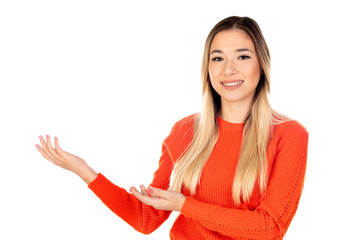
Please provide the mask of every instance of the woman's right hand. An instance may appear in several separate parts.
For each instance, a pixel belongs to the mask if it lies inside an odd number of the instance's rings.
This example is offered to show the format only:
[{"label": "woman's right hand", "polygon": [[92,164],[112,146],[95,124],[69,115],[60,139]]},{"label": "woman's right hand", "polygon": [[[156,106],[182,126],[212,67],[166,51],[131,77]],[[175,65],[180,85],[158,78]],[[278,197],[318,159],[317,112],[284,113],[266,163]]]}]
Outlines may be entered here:
[{"label": "woman's right hand", "polygon": [[51,162],[56,165],[73,172],[78,175],[88,184],[96,178],[97,174],[93,169],[91,169],[83,159],[77,156],[67,152],[61,149],[59,145],[58,140],[56,137],[54,143],[55,147],[54,149],[52,145],[48,134],[46,137],[46,143],[42,136],[39,136],[40,142],[42,147],[37,144],[35,145],[38,150],[42,155],[43,157]]}]

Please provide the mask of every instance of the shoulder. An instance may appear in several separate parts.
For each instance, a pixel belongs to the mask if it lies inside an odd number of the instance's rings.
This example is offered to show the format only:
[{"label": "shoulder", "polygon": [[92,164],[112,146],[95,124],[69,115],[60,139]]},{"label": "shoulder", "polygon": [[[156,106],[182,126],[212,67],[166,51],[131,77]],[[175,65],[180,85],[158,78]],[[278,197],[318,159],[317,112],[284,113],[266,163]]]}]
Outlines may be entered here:
[{"label": "shoulder", "polygon": [[198,115],[199,114],[193,114],[188,116],[181,119],[174,124],[170,133],[166,139],[164,140],[164,144],[169,152],[170,155],[173,161],[175,161],[180,157],[190,144],[193,137],[194,126],[195,120]]},{"label": "shoulder", "polygon": [[274,126],[274,136],[276,136],[282,138],[287,138],[293,136],[300,137],[304,137],[308,138],[309,133],[308,132],[306,128],[302,124],[295,120],[291,120],[293,119],[289,120]]},{"label": "shoulder", "polygon": [[286,149],[290,149],[301,148],[306,149],[308,144],[309,134],[307,130],[302,124],[295,120],[289,120],[287,121],[274,126],[272,138],[271,142],[276,145],[273,145],[278,151]]},{"label": "shoulder", "polygon": [[198,115],[198,113],[196,113],[185,117],[176,122],[172,128],[170,135],[177,135],[175,136],[183,135],[190,131],[192,132],[194,127],[195,120]]}]

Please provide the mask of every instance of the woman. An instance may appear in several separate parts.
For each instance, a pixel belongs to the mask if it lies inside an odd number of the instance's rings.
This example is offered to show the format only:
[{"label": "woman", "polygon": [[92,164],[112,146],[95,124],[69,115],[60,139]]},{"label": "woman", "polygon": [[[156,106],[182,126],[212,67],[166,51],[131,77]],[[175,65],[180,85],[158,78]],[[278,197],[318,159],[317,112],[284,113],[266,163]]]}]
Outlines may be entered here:
[{"label": "woman", "polygon": [[40,136],[41,145],[35,145],[40,153],[48,160],[79,175],[93,192],[114,212],[138,231],[148,234],[158,228],[168,217],[172,210],[181,212],[170,232],[170,239],[282,239],[297,209],[303,185],[306,165],[308,138],[308,133],[302,125],[276,112],[270,107],[267,96],[270,90],[270,54],[260,29],[255,21],[247,17],[229,17],[219,22],[211,31],[206,41],[202,65],[203,105],[201,113],[189,116],[177,122],[163,143],[160,161],[152,183],[147,189],[142,185],[139,192],[134,186],[130,188],[131,193],[113,184],[101,174],[90,168],[83,159],[62,150],[56,137],[53,149],[49,135],[45,140]]}]

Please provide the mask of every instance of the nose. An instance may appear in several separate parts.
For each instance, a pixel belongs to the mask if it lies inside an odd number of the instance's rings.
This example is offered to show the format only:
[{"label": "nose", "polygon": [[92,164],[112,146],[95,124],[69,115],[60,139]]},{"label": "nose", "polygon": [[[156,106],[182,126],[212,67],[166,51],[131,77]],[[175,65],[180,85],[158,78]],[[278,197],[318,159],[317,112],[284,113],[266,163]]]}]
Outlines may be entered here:
[{"label": "nose", "polygon": [[237,68],[236,68],[234,60],[230,59],[226,61],[224,65],[224,69],[223,71],[225,76],[229,76],[234,75],[238,72]]}]

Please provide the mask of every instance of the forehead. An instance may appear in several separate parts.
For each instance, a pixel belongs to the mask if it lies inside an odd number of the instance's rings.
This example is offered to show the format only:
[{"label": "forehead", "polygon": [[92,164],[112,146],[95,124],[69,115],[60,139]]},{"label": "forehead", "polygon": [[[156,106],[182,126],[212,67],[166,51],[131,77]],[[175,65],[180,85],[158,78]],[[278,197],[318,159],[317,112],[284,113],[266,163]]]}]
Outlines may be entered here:
[{"label": "forehead", "polygon": [[244,31],[240,29],[231,29],[227,30],[224,30],[217,33],[214,37],[210,47],[210,52],[216,49],[224,51],[229,50],[227,51],[232,51],[236,49],[245,48],[247,48],[254,52],[255,52],[255,48],[253,43],[251,39],[248,34]]}]

